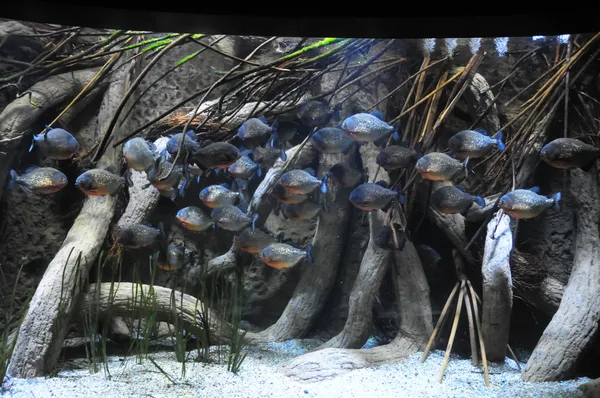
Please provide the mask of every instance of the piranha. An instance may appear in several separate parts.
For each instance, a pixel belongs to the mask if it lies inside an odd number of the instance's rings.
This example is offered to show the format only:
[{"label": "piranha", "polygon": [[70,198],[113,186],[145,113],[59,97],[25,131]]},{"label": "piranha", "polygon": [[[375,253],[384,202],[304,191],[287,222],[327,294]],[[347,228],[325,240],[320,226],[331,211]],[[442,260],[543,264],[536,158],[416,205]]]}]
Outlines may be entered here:
[{"label": "piranha", "polygon": [[335,184],[343,187],[354,188],[359,184],[366,181],[365,173],[358,170],[344,163],[337,163],[331,167],[327,173],[328,177],[327,176],[328,181],[331,181]]},{"label": "piranha", "polygon": [[276,184],[273,188],[271,195],[280,203],[285,204],[291,204],[300,203],[306,200],[309,196],[302,194],[292,194],[288,193],[282,185]]},{"label": "piranha", "polygon": [[213,225],[229,231],[239,231],[251,225],[252,232],[255,230],[255,223],[258,218],[258,214],[255,214],[252,219],[239,208],[232,205],[226,205],[214,209],[211,213],[211,218],[214,223]]},{"label": "piranha", "polygon": [[182,227],[190,231],[199,232],[204,231],[211,227],[213,223],[212,219],[200,208],[195,206],[189,206],[179,210],[176,214],[176,217]]},{"label": "piranha", "polygon": [[128,167],[136,171],[140,172],[144,171],[145,172],[149,171],[154,166],[157,156],[156,151],[156,147],[153,143],[149,142],[144,139],[139,137],[128,140],[123,147],[123,157]]},{"label": "piranha", "polygon": [[158,229],[146,223],[141,223],[135,224],[122,228],[117,232],[116,241],[120,246],[130,249],[137,249],[150,246],[159,243],[164,243],[167,239],[162,222],[158,224]]},{"label": "piranha", "polygon": [[284,204],[281,209],[282,213],[285,219],[300,220],[307,220],[312,219],[318,215],[322,209],[322,205],[312,200],[306,200],[302,202],[295,204],[294,203],[288,204]]},{"label": "piranha", "polygon": [[243,201],[243,194],[239,192],[234,192],[228,189],[226,183],[221,185],[211,185],[205,188],[200,192],[199,197],[203,204],[208,207],[213,209],[227,205],[235,205],[242,201]]},{"label": "piranha", "polygon": [[404,204],[405,198],[401,191],[395,191],[387,188],[385,181],[379,181],[375,183],[364,183],[355,188],[350,194],[349,199],[354,206],[362,210],[371,211],[384,208],[393,201],[397,200],[400,204]]},{"label": "piranha", "polygon": [[320,186],[322,192],[326,193],[328,191],[326,182],[328,177],[325,174],[320,180],[314,176],[314,170],[310,169],[303,170],[299,169],[296,169],[285,172],[278,181],[278,185],[282,186],[287,194],[307,194],[313,191]]},{"label": "piranha", "polygon": [[342,122],[341,127],[348,135],[353,140],[359,143],[359,144],[377,141],[395,131],[395,127],[390,125],[372,113],[365,113],[361,112],[353,115],[347,118]]},{"label": "piranha", "polygon": [[194,152],[192,157],[198,165],[204,169],[226,169],[240,158],[241,154],[238,148],[233,145],[226,142],[215,142],[201,148]]},{"label": "piranha", "polygon": [[282,146],[285,148],[284,144],[292,140],[296,134],[298,130],[298,125],[294,122],[283,122],[280,124],[278,124],[278,128],[272,132],[272,138],[270,144],[271,147],[277,147],[281,148]]},{"label": "piranha", "polygon": [[50,194],[58,192],[68,184],[68,179],[65,174],[58,170],[50,167],[45,167],[31,166],[25,170],[24,174],[18,175],[16,171],[11,169],[10,172],[10,179],[7,187],[12,190],[18,185],[22,191],[29,195],[34,194]]},{"label": "piranha", "polygon": [[29,149],[30,153],[34,147],[38,147],[43,156],[55,160],[66,160],[71,158],[79,151],[79,143],[75,137],[64,129],[45,126],[45,131],[41,134],[33,136],[32,143]]},{"label": "piranha", "polygon": [[280,152],[277,148],[273,148],[268,146],[266,147],[258,147],[254,149],[253,154],[253,161],[259,165],[261,169],[270,169],[275,163],[280,156]]},{"label": "piranha", "polygon": [[311,100],[299,107],[297,114],[298,117],[302,122],[310,127],[318,127],[326,125],[332,118],[336,121],[340,120],[341,103],[334,106],[333,111],[325,101]]},{"label": "piranha", "polygon": [[175,156],[178,152],[179,148],[181,144],[182,137],[184,137],[183,149],[184,153],[191,154],[195,152],[200,148],[200,144],[198,143],[198,139],[193,130],[189,130],[185,135],[181,132],[174,135],[169,139],[166,146],[166,150],[170,155]]},{"label": "piranha", "polygon": [[343,153],[347,153],[354,146],[354,142],[342,129],[335,127],[324,127],[313,134],[311,138],[313,145],[319,152],[328,154]]},{"label": "piranha", "polygon": [[256,163],[247,156],[241,156],[237,161],[228,167],[228,173],[237,179],[247,180],[256,174],[259,178],[263,173]]},{"label": "piranha", "polygon": [[384,249],[391,250],[395,249],[401,251],[404,249],[407,240],[406,233],[401,229],[399,225],[394,223],[393,227],[395,230],[398,243],[398,247],[396,247],[396,243],[394,240],[394,234],[390,225],[382,227],[375,237],[374,242],[377,246]]},{"label": "piranha", "polygon": [[390,145],[381,150],[376,159],[377,164],[387,171],[406,168],[415,163],[419,157],[419,153],[415,150],[399,145]]},{"label": "piranha", "polygon": [[169,245],[167,249],[166,255],[158,257],[157,265],[161,269],[165,271],[176,271],[182,268],[185,260],[184,245]]},{"label": "piranha", "polygon": [[453,181],[459,177],[463,171],[468,178],[468,170],[467,166],[469,159],[468,157],[462,162],[449,156],[448,154],[437,152],[433,152],[425,155],[417,161],[415,167],[420,174],[425,178],[432,181]]},{"label": "piranha", "polygon": [[243,252],[256,254],[260,253],[262,249],[275,242],[275,238],[269,234],[257,227],[253,232],[250,227],[244,229],[240,234],[236,236],[235,243],[236,247]]},{"label": "piranha", "polygon": [[553,167],[562,169],[579,168],[587,172],[592,167],[600,156],[600,149],[574,138],[559,138],[550,142],[543,147],[540,152],[541,159]]},{"label": "piranha", "polygon": [[312,246],[310,243],[306,249],[299,249],[285,243],[273,243],[261,250],[259,256],[264,263],[271,267],[278,269],[287,269],[296,266],[302,259],[306,258],[309,264],[313,264],[312,251]]},{"label": "piranha", "polygon": [[481,197],[468,194],[460,187],[450,185],[448,186],[444,186],[438,189],[432,194],[431,199],[433,206],[441,212],[445,214],[460,214],[465,215],[466,213],[471,207],[474,202],[483,208],[485,205],[485,200]]},{"label": "piranha", "polygon": [[75,182],[75,186],[88,196],[104,196],[108,195],[115,196],[123,187],[127,186],[132,187],[133,183],[129,177],[128,173],[123,177],[118,175],[115,167],[111,165],[103,169],[97,168],[86,171],[77,177]]},{"label": "piranha", "polygon": [[[190,178],[184,178],[184,170],[188,170],[182,165],[176,165],[166,179],[162,180],[172,168],[172,163],[166,160],[163,156],[160,156],[156,159],[154,167],[147,172],[147,178],[150,184],[160,191],[164,196],[168,196],[173,200],[177,194],[182,197]],[[178,187],[178,190],[174,190],[173,187]]]},{"label": "piranha", "polygon": [[499,207],[510,216],[517,219],[527,219],[536,217],[543,213],[551,208],[557,211],[560,210],[559,203],[561,196],[560,192],[555,193],[551,198],[539,195],[540,189],[536,186],[529,189],[517,189],[502,196],[499,201]]},{"label": "piranha", "polygon": [[447,145],[449,149],[457,159],[462,160],[466,158],[479,158],[488,154],[491,150],[496,149],[503,151],[505,150],[505,145],[502,140],[503,135],[502,131],[498,131],[493,137],[488,136],[486,130],[482,129],[478,129],[476,130],[462,130],[450,138]]},{"label": "piranha", "polygon": [[267,120],[263,115],[257,118],[251,118],[242,123],[237,132],[237,135],[246,146],[247,144],[260,146],[265,144],[268,142],[269,138],[277,134],[278,126],[278,122],[274,121],[269,127]]}]

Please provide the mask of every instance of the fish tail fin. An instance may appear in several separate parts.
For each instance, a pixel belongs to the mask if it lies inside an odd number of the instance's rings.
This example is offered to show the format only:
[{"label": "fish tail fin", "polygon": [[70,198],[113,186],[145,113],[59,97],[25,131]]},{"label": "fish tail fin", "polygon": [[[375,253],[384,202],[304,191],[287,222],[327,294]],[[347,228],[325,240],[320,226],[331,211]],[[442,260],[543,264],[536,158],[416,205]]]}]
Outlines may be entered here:
[{"label": "fish tail fin", "polygon": [[306,248],[306,257],[308,261],[310,264],[314,264],[314,260],[312,254],[313,245],[311,244],[309,244]]},{"label": "fish tail fin", "polygon": [[253,233],[255,230],[255,222],[258,220],[259,216],[258,214],[255,214],[252,219],[252,225],[251,229]]},{"label": "fish tail fin", "polygon": [[16,186],[16,181],[19,176],[18,175],[14,169],[11,169],[10,172],[10,178],[8,184],[8,189],[13,191]]},{"label": "fish tail fin", "polygon": [[374,116],[382,121],[384,121],[384,117],[381,111],[377,110],[375,110],[371,112],[371,115]]},{"label": "fish tail fin", "polygon": [[34,134],[32,138],[32,142],[28,152],[31,152],[33,149],[35,145],[36,139],[35,140],[36,135]]},{"label": "fish tail fin", "polygon": [[400,136],[402,131],[401,128],[401,123],[399,120],[393,125],[394,129],[392,135],[393,139],[397,141],[399,141],[401,140],[401,136]]},{"label": "fish tail fin", "polygon": [[402,190],[401,190],[397,192],[397,198],[400,205],[404,205],[406,201],[406,198]]},{"label": "fish tail fin", "polygon": [[287,159],[287,155],[285,151],[285,144],[283,143],[281,143],[280,148],[280,156],[281,160],[286,161]]},{"label": "fish tail fin", "polygon": [[561,192],[558,192],[552,196],[552,200],[554,201],[553,209],[557,211],[561,210],[560,209],[559,202],[561,199]]},{"label": "fish tail fin", "polygon": [[242,203],[244,200],[244,195],[241,189],[237,192],[238,194],[238,203]]},{"label": "fish tail fin", "polygon": [[160,232],[160,237],[162,241],[166,241],[167,240],[167,236],[164,229],[164,225],[162,221],[158,223],[158,228]]},{"label": "fish tail fin", "polygon": [[469,175],[468,163],[469,161],[469,156],[468,158],[467,156],[463,163],[463,167],[465,171],[465,175],[467,179]]},{"label": "fish tail fin", "polygon": [[481,207],[485,207],[486,203],[484,199],[480,196],[476,196],[476,203]]},{"label": "fish tail fin", "polygon": [[425,155],[422,152],[422,147],[423,143],[424,142],[420,141],[415,144],[414,149],[417,154],[417,158],[419,159]]},{"label": "fish tail fin", "polygon": [[321,179],[321,184],[320,189],[321,187],[321,192],[326,193],[328,192],[328,187],[327,183],[329,176],[328,174],[324,174],[322,178]]},{"label": "fish tail fin", "polygon": [[501,151],[503,151],[507,148],[506,147],[503,141],[503,133],[500,129],[494,137],[496,141],[498,149]]},{"label": "fish tail fin", "polygon": [[259,178],[262,177],[262,170],[259,164],[256,171],[256,174]]}]

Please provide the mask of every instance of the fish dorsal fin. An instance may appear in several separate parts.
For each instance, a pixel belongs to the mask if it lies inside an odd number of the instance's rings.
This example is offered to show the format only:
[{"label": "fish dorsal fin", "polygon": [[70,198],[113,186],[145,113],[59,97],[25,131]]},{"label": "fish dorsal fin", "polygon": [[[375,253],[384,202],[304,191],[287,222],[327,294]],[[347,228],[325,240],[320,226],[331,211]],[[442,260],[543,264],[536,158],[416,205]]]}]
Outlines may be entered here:
[{"label": "fish dorsal fin", "polygon": [[192,140],[197,142],[197,137],[194,132],[194,130],[191,130],[187,131],[186,135],[191,139],[192,139]]},{"label": "fish dorsal fin", "polygon": [[229,185],[226,181],[225,183],[220,184],[220,186],[225,187],[223,188],[229,189]]},{"label": "fish dorsal fin", "polygon": [[456,188],[463,192],[467,192],[465,191],[465,187],[461,185],[458,185],[454,187]]},{"label": "fish dorsal fin", "polygon": [[483,128],[478,128],[473,130],[479,133],[487,136],[488,134],[487,130]]},{"label": "fish dorsal fin", "polygon": [[257,118],[257,119],[264,123],[264,124],[268,124],[268,122],[267,118],[263,115],[262,115]]},{"label": "fish dorsal fin", "polygon": [[305,168],[304,171],[312,175],[312,176],[316,176],[316,173],[314,169],[312,168]]},{"label": "fish dorsal fin", "polygon": [[110,165],[104,168],[104,169],[109,172],[115,174],[117,173],[116,167],[114,165]]},{"label": "fish dorsal fin", "polygon": [[385,188],[388,188],[388,184],[387,182],[383,180],[378,180],[380,181],[375,182],[375,184],[381,186]]},{"label": "fish dorsal fin", "polygon": [[529,190],[537,194],[541,193],[540,192],[540,190],[539,186],[534,186],[528,189]]},{"label": "fish dorsal fin", "polygon": [[384,117],[381,111],[377,110],[375,110],[371,112],[371,116],[372,115],[376,117],[382,121],[384,121]]},{"label": "fish dorsal fin", "polygon": [[284,239],[284,233],[283,231],[276,235],[276,240],[278,243],[282,243]]},{"label": "fish dorsal fin", "polygon": [[29,166],[25,171],[25,173],[29,173],[39,168],[39,166],[35,165],[31,165],[33,166]]}]

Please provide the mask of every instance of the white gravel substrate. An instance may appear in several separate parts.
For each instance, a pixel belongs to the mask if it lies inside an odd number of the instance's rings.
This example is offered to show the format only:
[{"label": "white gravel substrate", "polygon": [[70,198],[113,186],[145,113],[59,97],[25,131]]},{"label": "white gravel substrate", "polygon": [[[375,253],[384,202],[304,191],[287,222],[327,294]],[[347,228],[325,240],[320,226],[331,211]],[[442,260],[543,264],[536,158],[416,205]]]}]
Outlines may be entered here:
[{"label": "white gravel substrate", "polygon": [[173,384],[148,360],[138,365],[135,357],[109,357],[109,369],[112,376],[109,381],[103,370],[92,375],[84,360],[71,361],[68,366],[81,368],[76,370],[61,370],[56,377],[26,380],[10,379],[3,396],[12,397],[211,397],[238,398],[273,397],[440,397],[448,398],[455,397],[582,397],[577,386],[590,380],[585,378],[565,382],[547,383],[523,383],[514,361],[507,359],[504,365],[490,365],[491,388],[485,387],[482,367],[473,367],[469,359],[461,359],[451,356],[442,385],[437,382],[444,355],[441,351],[433,351],[424,363],[420,362],[421,353],[414,354],[400,363],[351,371],[334,379],[312,383],[303,383],[292,380],[278,372],[280,366],[305,351],[304,347],[312,346],[310,341],[295,341],[251,348],[237,376],[227,371],[227,364],[209,364],[187,361],[185,378],[181,378],[181,364],[175,361],[174,353],[163,353],[151,354],[160,367],[170,374],[178,384]]}]

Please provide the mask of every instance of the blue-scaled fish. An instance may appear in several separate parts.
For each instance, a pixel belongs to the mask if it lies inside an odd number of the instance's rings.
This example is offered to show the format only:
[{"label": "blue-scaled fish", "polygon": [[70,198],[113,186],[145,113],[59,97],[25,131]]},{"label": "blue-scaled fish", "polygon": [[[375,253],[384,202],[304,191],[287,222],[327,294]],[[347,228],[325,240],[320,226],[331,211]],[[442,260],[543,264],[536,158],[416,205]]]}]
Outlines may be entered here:
[{"label": "blue-scaled fish", "polygon": [[203,204],[208,207],[213,209],[227,205],[238,205],[243,199],[243,194],[239,192],[234,192],[228,189],[226,183],[221,185],[211,185],[205,188],[200,192],[199,197]]},{"label": "blue-scaled fish", "polygon": [[245,146],[261,146],[266,144],[272,136],[277,134],[278,124],[276,120],[269,126],[267,119],[263,116],[255,118],[251,118],[242,123],[237,132],[237,136],[241,139]]},{"label": "blue-scaled fish", "polygon": [[600,148],[591,145],[574,138],[558,138],[546,144],[540,151],[540,158],[552,167],[563,169],[578,168],[587,171],[593,166],[600,157]]},{"label": "blue-scaled fish", "polygon": [[45,126],[45,131],[41,134],[33,136],[32,144],[29,149],[30,153],[35,146],[39,149],[43,156],[55,160],[63,160],[70,159],[75,156],[79,149],[79,143],[75,137],[64,129]]},{"label": "blue-scaled fish", "polygon": [[468,170],[467,166],[469,159],[468,157],[462,162],[444,153],[438,152],[433,152],[425,155],[416,162],[415,168],[424,178],[433,181],[449,181],[453,182],[460,177],[463,172],[465,174],[465,178],[468,177]]},{"label": "blue-scaled fish", "polygon": [[251,225],[251,229],[255,231],[255,222],[258,218],[258,214],[255,214],[253,218],[251,218],[238,207],[231,205],[224,205],[226,206],[219,207],[212,210],[211,215],[215,227],[217,226],[223,229],[231,231],[239,231]]},{"label": "blue-scaled fish", "polygon": [[346,153],[354,146],[354,142],[342,129],[335,127],[324,127],[314,133],[311,138],[313,147],[322,153],[330,154],[339,153]]},{"label": "blue-scaled fish", "polygon": [[322,208],[322,204],[319,203],[312,200],[305,200],[300,203],[294,204],[285,204],[281,207],[281,211],[285,219],[300,220],[307,220],[312,219],[317,216],[320,212]]},{"label": "blue-scaled fish", "polygon": [[317,187],[321,187],[322,192],[326,193],[328,189],[326,183],[327,175],[324,175],[322,179],[315,178],[315,173],[313,169],[309,169],[303,170],[299,169],[295,169],[286,172],[280,177],[277,183],[278,185],[282,186],[287,194],[300,194],[305,195],[314,191]]},{"label": "blue-scaled fish", "polygon": [[238,148],[233,145],[226,142],[215,142],[202,147],[192,154],[192,158],[196,164],[205,170],[212,169],[216,171],[222,169],[226,169],[240,158],[241,154]]},{"label": "blue-scaled fish", "polygon": [[351,139],[359,143],[360,144],[379,141],[390,134],[395,134],[395,127],[380,119],[377,114],[360,112],[347,118],[342,122],[341,127]]},{"label": "blue-scaled fish", "polygon": [[434,207],[442,213],[447,214],[460,214],[465,215],[474,203],[476,203],[482,207],[486,206],[483,198],[479,196],[475,196],[467,193],[460,187],[450,185],[448,186],[444,186],[436,190],[431,197],[431,201]]},{"label": "blue-scaled fish", "polygon": [[228,167],[228,173],[233,177],[237,179],[247,180],[256,175],[261,178],[262,172],[259,166],[251,159],[247,156],[241,156],[237,161]]},{"label": "blue-scaled fish", "polygon": [[313,264],[312,251],[312,246],[310,243],[306,249],[300,249],[285,243],[273,243],[261,250],[259,256],[264,263],[271,267],[278,269],[287,269],[296,266],[301,260],[306,259],[308,263]]},{"label": "blue-scaled fish", "polygon": [[[189,130],[187,133],[183,134],[183,132],[175,134],[171,137],[167,143],[166,147],[166,151],[172,156],[176,156],[179,150],[181,143],[182,137],[184,137],[183,147],[182,149],[184,154],[191,154],[197,151],[200,147],[198,139],[193,130]],[[180,155],[180,159],[182,162],[185,157]]]},{"label": "blue-scaled fish", "polygon": [[135,137],[126,142],[123,147],[123,156],[128,167],[138,172],[147,171],[154,167],[156,159],[158,156],[155,145],[140,137]]},{"label": "blue-scaled fish", "polygon": [[332,110],[326,102],[319,100],[312,100],[305,103],[298,108],[297,116],[304,124],[310,127],[320,127],[326,125],[332,118],[336,121],[340,121],[340,116],[341,104],[336,104]]},{"label": "blue-scaled fish", "polygon": [[527,219],[536,217],[550,209],[560,210],[559,203],[561,196],[560,192],[555,193],[550,199],[538,193],[541,191],[537,185],[529,189],[516,189],[502,196],[499,201],[499,206],[505,213],[514,218],[519,219]]},{"label": "blue-scaled fish", "polygon": [[419,157],[419,153],[416,149],[411,149],[401,145],[390,145],[381,150],[376,159],[377,164],[387,171],[400,169],[404,169],[416,163]]},{"label": "blue-scaled fish", "polygon": [[196,232],[200,232],[206,230],[212,226],[213,222],[209,215],[204,212],[201,208],[194,206],[189,206],[179,210],[176,214],[176,217],[182,227],[188,230]]},{"label": "blue-scaled fish", "polygon": [[505,146],[502,140],[503,132],[499,131],[492,137],[488,136],[486,130],[482,129],[478,129],[476,130],[462,130],[450,138],[447,145],[449,149],[457,159],[462,160],[468,158],[479,158],[488,154],[491,150],[496,149],[503,151]]},{"label": "blue-scaled fish", "polygon": [[378,209],[382,209],[394,201],[399,201],[397,202],[404,205],[405,198],[402,192],[393,190],[386,187],[386,183],[382,181],[379,181],[375,183],[364,183],[355,188],[350,194],[349,199],[354,206],[362,210],[369,211],[373,211]]},{"label": "blue-scaled fish", "polygon": [[181,245],[169,245],[165,254],[157,256],[157,264],[159,268],[165,271],[176,271],[184,267],[185,257],[184,246],[180,244]]},{"label": "blue-scaled fish", "polygon": [[113,196],[117,195],[120,190],[126,186],[133,186],[133,183],[129,177],[129,174],[126,172],[125,176],[118,175],[115,167],[111,165],[105,168],[97,168],[85,171],[85,172],[78,176],[75,182],[75,186],[84,193],[89,196],[104,196],[109,195]]},{"label": "blue-scaled fish", "polygon": [[21,190],[27,194],[50,194],[55,193],[63,189],[68,184],[68,180],[65,174],[58,170],[50,167],[44,167],[30,166],[21,176],[14,170],[10,169],[10,179],[7,187],[12,191],[15,187],[19,186]]},{"label": "blue-scaled fish", "polygon": [[117,233],[116,240],[120,246],[131,249],[139,249],[139,248],[151,246],[158,243],[163,244],[165,243],[167,238],[162,223],[159,223],[158,229],[146,223],[139,223],[120,228]]},{"label": "blue-scaled fish", "polygon": [[249,253],[257,254],[261,252],[263,248],[275,242],[275,238],[261,229],[256,227],[253,231],[250,227],[246,227],[240,234],[236,236],[235,240],[235,244],[238,249],[244,252]]}]

